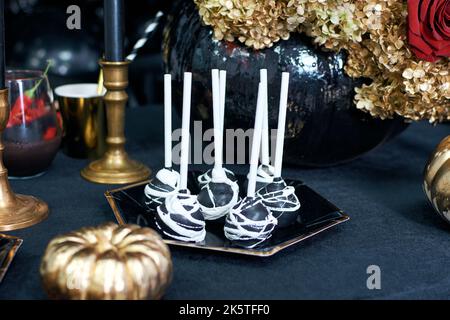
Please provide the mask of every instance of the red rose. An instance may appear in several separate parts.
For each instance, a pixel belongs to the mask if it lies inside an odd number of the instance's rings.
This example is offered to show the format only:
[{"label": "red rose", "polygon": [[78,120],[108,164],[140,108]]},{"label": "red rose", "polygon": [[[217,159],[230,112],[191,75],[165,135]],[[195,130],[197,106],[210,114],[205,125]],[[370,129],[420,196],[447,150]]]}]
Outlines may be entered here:
[{"label": "red rose", "polygon": [[410,48],[413,53],[419,58],[427,61],[434,62],[441,58],[450,56],[450,0],[408,0],[408,16],[409,28],[408,33]]}]

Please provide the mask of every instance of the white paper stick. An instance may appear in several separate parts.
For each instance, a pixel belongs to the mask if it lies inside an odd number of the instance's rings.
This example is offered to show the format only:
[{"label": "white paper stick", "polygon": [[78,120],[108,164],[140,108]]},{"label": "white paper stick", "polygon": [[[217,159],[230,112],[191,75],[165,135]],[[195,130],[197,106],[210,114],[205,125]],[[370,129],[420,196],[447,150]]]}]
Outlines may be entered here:
[{"label": "white paper stick", "polygon": [[222,126],[221,103],[220,81],[219,70],[214,68],[211,73],[212,75],[212,86],[213,108],[214,135],[214,141],[215,163],[215,169],[222,170]]},{"label": "white paper stick", "polygon": [[267,69],[260,69],[260,81],[262,85],[262,101],[264,109],[263,123],[262,132],[261,158],[261,163],[264,165],[270,165],[269,152],[269,139],[268,116],[268,92],[267,73]]},{"label": "white paper stick", "polygon": [[180,164],[180,190],[187,189],[188,159],[189,153],[189,142],[190,138],[189,133],[191,102],[192,73],[186,71],[184,74],[183,98],[182,123],[182,129]]},{"label": "white paper stick", "polygon": [[283,156],[284,140],[285,134],[285,127],[287,104],[288,97],[289,77],[289,72],[283,72],[282,77],[279,108],[278,124],[275,155],[274,165],[275,169],[274,174],[275,177],[281,177],[282,166]]},{"label": "white paper stick", "polygon": [[219,78],[220,82],[220,92],[221,114],[220,112],[221,118],[221,143],[222,149],[221,147],[222,152],[221,161],[223,167],[223,150],[224,150],[223,146],[225,133],[224,130],[224,125],[226,97],[226,71],[224,70],[220,70]]},{"label": "white paper stick", "polygon": [[[224,117],[225,111],[226,91],[226,71],[224,70],[220,70],[220,111],[221,118],[222,134],[222,138],[223,140],[224,132]],[[223,146],[223,142],[222,140],[222,144]]]},{"label": "white paper stick", "polygon": [[165,74],[164,77],[164,132],[165,164],[165,168],[172,168],[172,118],[171,114],[172,108],[172,103],[171,94],[172,96],[171,87],[171,74]]},{"label": "white paper stick", "polygon": [[250,162],[250,169],[248,177],[249,177],[247,192],[247,197],[255,197],[256,180],[258,164],[261,142],[261,137],[263,122],[263,118],[264,114],[263,112],[262,91],[263,91],[261,82],[259,85],[258,92],[257,105],[256,109],[255,120],[253,136],[251,153]]}]

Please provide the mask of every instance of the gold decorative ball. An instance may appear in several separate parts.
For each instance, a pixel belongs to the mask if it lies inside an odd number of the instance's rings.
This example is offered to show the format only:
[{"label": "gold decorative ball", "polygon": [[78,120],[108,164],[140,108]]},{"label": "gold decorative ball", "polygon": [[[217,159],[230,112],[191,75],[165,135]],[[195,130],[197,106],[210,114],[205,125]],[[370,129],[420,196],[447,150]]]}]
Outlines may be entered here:
[{"label": "gold decorative ball", "polygon": [[450,136],[447,136],[438,146],[430,158],[425,168],[424,177],[424,189],[427,196],[433,207],[446,222],[450,223]]},{"label": "gold decorative ball", "polygon": [[142,228],[136,225],[127,225],[119,226],[113,223],[108,223],[97,227],[85,227],[80,230],[56,237],[49,243],[43,257],[40,268],[40,272],[44,288],[51,299],[63,299],[84,300],[88,299],[109,300],[127,300],[160,299],[164,293],[172,277],[172,263],[170,251],[157,232],[148,228]]}]

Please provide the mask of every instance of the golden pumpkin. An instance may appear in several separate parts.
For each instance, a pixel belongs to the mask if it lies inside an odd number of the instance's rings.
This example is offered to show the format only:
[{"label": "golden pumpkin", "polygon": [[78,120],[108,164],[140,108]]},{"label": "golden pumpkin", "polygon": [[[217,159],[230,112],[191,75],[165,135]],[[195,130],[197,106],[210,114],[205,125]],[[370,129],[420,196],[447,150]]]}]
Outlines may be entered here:
[{"label": "golden pumpkin", "polygon": [[40,270],[44,288],[50,298],[55,299],[108,299],[160,299],[165,291],[172,278],[172,264],[170,251],[157,232],[148,228],[142,228],[136,225],[127,225],[119,226],[113,223],[108,223],[97,227],[86,227],[74,232],[56,237],[49,243],[42,260]]},{"label": "golden pumpkin", "polygon": [[434,208],[444,220],[450,223],[450,136],[447,136],[438,146],[432,155],[425,168],[424,177],[424,190],[429,200]]}]

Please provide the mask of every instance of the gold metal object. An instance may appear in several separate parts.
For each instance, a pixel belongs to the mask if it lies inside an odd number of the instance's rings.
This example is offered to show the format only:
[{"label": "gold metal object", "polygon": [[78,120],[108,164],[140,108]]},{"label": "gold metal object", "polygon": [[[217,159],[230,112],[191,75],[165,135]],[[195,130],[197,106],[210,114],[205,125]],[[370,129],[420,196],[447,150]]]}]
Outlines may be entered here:
[{"label": "gold metal object", "polygon": [[129,61],[119,62],[109,62],[103,60],[99,62],[103,69],[104,79],[104,86],[107,90],[104,100],[106,106],[107,124],[108,135],[106,140],[107,146],[107,150],[104,156],[100,159],[91,163],[85,168],[81,172],[82,177],[89,181],[98,183],[109,184],[126,184],[144,180],[148,178],[151,172],[149,168],[138,162],[129,158],[124,147],[125,143],[124,128],[125,107],[128,97],[125,90],[128,85],[128,69]]},{"label": "gold metal object", "polygon": [[11,236],[2,234],[0,234],[0,284],[4,277],[16,253],[23,242],[23,240],[16,237]]},{"label": "gold metal object", "polygon": [[58,236],[49,243],[41,262],[40,272],[44,288],[50,298],[57,299],[87,300],[94,299],[111,300],[115,299],[119,300],[130,299],[137,300],[161,298],[172,279],[172,263],[170,251],[157,232],[149,228],[143,228],[136,225],[127,225],[119,226],[113,223],[109,223],[96,227],[86,227],[74,232]]},{"label": "gold metal object", "polygon": [[1,135],[7,124],[9,117],[9,112],[8,89],[2,89],[0,92],[0,231],[8,231],[27,227],[40,222],[48,216],[48,207],[45,202],[32,196],[20,195],[13,192],[9,184],[7,170],[3,163],[3,157],[4,145],[1,139]]},{"label": "gold metal object", "polygon": [[427,164],[424,171],[424,190],[429,200],[433,207],[444,220],[450,223],[450,136],[446,136],[441,142],[434,151]]},{"label": "gold metal object", "polygon": [[[186,242],[168,239],[164,239],[164,243],[171,245],[211,251],[226,252],[250,256],[265,257],[273,256],[275,254],[293,245],[303,241],[333,227],[349,220],[350,218],[348,215],[341,211],[339,211],[342,216],[324,224],[313,231],[306,232],[298,236],[273,247],[269,250],[259,250],[228,246],[211,246],[195,243]],[[116,219],[120,225],[127,225],[122,215],[120,210],[116,204],[116,198],[113,194],[141,186],[142,188],[150,182],[150,180],[138,183],[107,191],[104,194],[108,202],[111,207]]]},{"label": "gold metal object", "polygon": [[68,97],[58,96],[59,106],[63,120],[65,133],[64,137],[63,150],[67,155],[77,158],[81,158],[98,159],[104,155],[106,147],[106,120],[105,109],[101,95],[93,97]]}]

